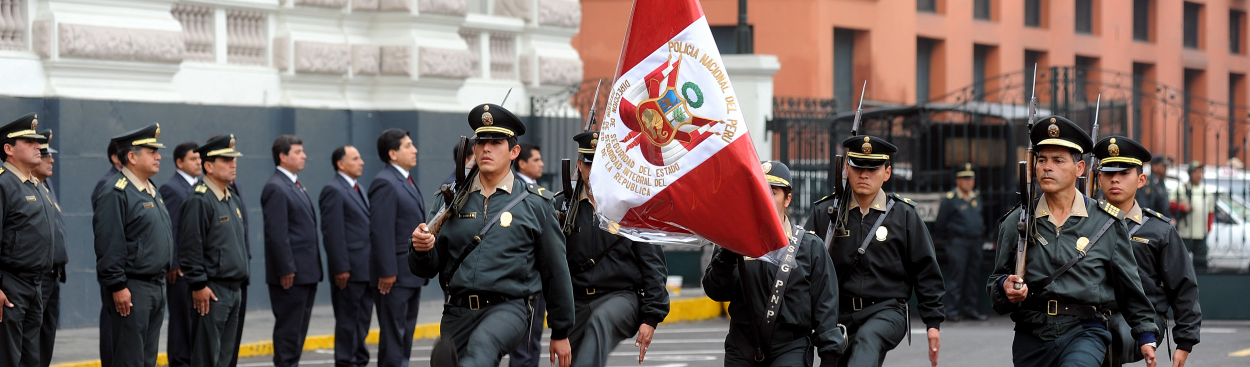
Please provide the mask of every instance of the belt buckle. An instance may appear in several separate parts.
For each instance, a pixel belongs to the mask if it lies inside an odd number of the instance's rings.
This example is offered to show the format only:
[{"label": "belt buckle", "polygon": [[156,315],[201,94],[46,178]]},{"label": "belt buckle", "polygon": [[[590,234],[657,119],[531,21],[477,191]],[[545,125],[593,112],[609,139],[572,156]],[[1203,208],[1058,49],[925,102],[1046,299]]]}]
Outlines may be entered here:
[{"label": "belt buckle", "polygon": [[585,294],[588,295],[593,295],[597,293],[597,289],[593,288],[586,288],[585,290]]},{"label": "belt buckle", "polygon": [[863,309],[863,299],[858,297],[853,297],[852,300],[852,309],[855,311],[859,311]]},{"label": "belt buckle", "polygon": [[1058,315],[1058,308],[1059,308],[1057,300],[1049,300],[1047,304],[1047,314],[1051,316],[1055,316]]},{"label": "belt buckle", "polygon": [[472,310],[479,310],[480,308],[480,297],[477,295],[471,295],[468,297],[469,309]]}]

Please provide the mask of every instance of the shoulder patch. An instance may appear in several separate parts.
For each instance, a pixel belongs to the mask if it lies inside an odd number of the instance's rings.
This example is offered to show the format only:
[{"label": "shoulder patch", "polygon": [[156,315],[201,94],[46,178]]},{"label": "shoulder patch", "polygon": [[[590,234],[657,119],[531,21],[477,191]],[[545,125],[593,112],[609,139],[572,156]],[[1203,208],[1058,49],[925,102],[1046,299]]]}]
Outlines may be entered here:
[{"label": "shoulder patch", "polygon": [[123,190],[127,187],[128,183],[128,179],[124,177],[120,177],[117,181],[114,186],[117,190]]},{"label": "shoulder patch", "polygon": [[3,174],[6,170],[4,168],[0,168],[0,174]]},{"label": "shoulder patch", "polygon": [[554,196],[546,189],[533,184],[527,184],[527,189],[532,193],[540,196],[546,199],[550,199]]},{"label": "shoulder patch", "polygon": [[913,207],[917,207],[917,203],[912,200],[911,199],[902,197],[896,193],[891,193],[889,196],[897,200],[907,204]]},{"label": "shoulder patch", "polygon": [[208,191],[208,189],[206,185],[202,184],[197,186],[196,186],[194,191],[198,194],[202,194]]},{"label": "shoulder patch", "polygon": [[1117,207],[1105,201],[1099,200],[1098,205],[1102,210],[1114,217],[1119,219],[1123,219],[1124,212]]},{"label": "shoulder patch", "polygon": [[1145,208],[1145,210],[1148,214],[1156,217],[1166,222],[1170,223],[1172,219],[1154,210],[1149,208]]},{"label": "shoulder patch", "polygon": [[951,192],[947,192],[945,196],[948,199],[953,199],[955,195],[953,191]]}]

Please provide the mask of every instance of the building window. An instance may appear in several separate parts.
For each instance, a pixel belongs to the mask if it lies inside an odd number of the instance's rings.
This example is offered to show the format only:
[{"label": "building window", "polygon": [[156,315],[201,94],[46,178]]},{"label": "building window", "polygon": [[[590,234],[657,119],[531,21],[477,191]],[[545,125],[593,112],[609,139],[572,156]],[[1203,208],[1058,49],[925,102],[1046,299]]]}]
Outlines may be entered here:
[{"label": "building window", "polygon": [[974,4],[974,18],[981,20],[991,20],[991,0],[975,0],[973,6]]},{"label": "building window", "polygon": [[1133,15],[1133,39],[1139,41],[1150,42],[1150,30],[1151,0],[1134,0]]},{"label": "building window", "polygon": [[1196,3],[1185,2],[1183,9],[1183,44],[1185,48],[1195,49],[1200,48],[1200,34],[1201,28],[1200,24],[1201,18],[1201,5]]},{"label": "building window", "polygon": [[1092,34],[1094,29],[1093,14],[1093,0],[1075,0],[1075,30],[1077,33]]},{"label": "building window", "polygon": [[988,55],[990,50],[990,46],[978,45],[974,45],[973,82],[974,94],[973,99],[977,101],[983,101],[985,97],[986,70],[988,62]]},{"label": "building window", "polygon": [[1244,36],[1245,12],[1236,10],[1230,11],[1230,20],[1229,24],[1230,30],[1230,34],[1229,38],[1230,42],[1230,53],[1237,54],[1244,54]]},{"label": "building window", "polygon": [[920,12],[937,13],[937,0],[917,0],[917,11]]},{"label": "building window", "polygon": [[916,104],[922,104],[930,100],[932,62],[934,45],[936,41],[924,38],[917,38],[917,45],[916,79]]},{"label": "building window", "polygon": [[1097,92],[1098,58],[1078,56],[1075,57],[1075,81],[1074,85],[1075,89],[1074,98],[1079,101],[1088,101],[1095,98],[1090,95],[1090,91]]},{"label": "building window", "polygon": [[847,111],[853,108],[851,101],[854,87],[854,67],[855,31],[850,29],[835,28],[834,33],[834,96],[839,110]]},{"label": "building window", "polygon": [[1131,96],[1132,100],[1132,113],[1133,139],[1141,139],[1142,135],[1143,110],[1142,106],[1145,95],[1146,81],[1149,77],[1149,72],[1153,66],[1148,64],[1134,63],[1132,71],[1133,75]]},{"label": "building window", "polygon": [[1042,0],[1024,0],[1024,20],[1025,26],[1032,27],[1041,27],[1041,16],[1042,8],[1041,4]]}]

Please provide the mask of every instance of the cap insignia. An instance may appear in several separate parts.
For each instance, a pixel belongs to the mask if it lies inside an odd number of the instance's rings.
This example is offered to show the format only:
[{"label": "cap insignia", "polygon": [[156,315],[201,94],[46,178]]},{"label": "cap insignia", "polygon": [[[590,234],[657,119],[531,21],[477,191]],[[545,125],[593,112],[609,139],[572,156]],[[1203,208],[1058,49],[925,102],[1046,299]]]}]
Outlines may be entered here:
[{"label": "cap insignia", "polygon": [[159,124],[160,123],[156,124],[156,130],[154,135],[153,138],[159,138],[160,132],[160,128]]},{"label": "cap insignia", "polygon": [[1049,137],[1054,138],[1058,137],[1060,134],[1060,129],[1055,123],[1055,121],[1052,117],[1052,124],[1048,126],[1047,131]]},{"label": "cap insignia", "polygon": [[1115,145],[1115,140],[1114,137],[1111,141],[1111,143],[1108,147],[1108,152],[1109,156],[1114,157],[1119,156],[1120,152],[1120,149],[1116,143]]},{"label": "cap insignia", "polygon": [[596,148],[597,146],[598,141],[597,139],[593,139],[590,141],[590,145],[592,148]]},{"label": "cap insignia", "polygon": [[481,120],[484,126],[489,126],[493,125],[494,121],[493,120],[493,116],[488,112],[483,112],[481,116]]},{"label": "cap insignia", "polygon": [[483,105],[483,111],[489,111],[489,105]]},{"label": "cap insignia", "polygon": [[598,137],[598,133],[592,133],[592,137],[593,139],[597,139]]},{"label": "cap insignia", "polygon": [[229,144],[229,148],[233,149],[235,146],[236,141],[232,133],[230,136],[231,138]]},{"label": "cap insignia", "polygon": [[771,162],[764,162],[762,165],[762,169],[763,173],[769,173],[771,170],[772,166]]},{"label": "cap insignia", "polygon": [[37,129],[38,123],[37,117],[32,119],[32,124],[30,129],[33,130]]},{"label": "cap insignia", "polygon": [[862,144],[861,149],[862,153],[867,154],[871,154],[873,149],[871,144],[867,142],[866,142]]},{"label": "cap insignia", "polygon": [[965,166],[965,170],[972,170],[971,164],[970,163],[966,163]]}]

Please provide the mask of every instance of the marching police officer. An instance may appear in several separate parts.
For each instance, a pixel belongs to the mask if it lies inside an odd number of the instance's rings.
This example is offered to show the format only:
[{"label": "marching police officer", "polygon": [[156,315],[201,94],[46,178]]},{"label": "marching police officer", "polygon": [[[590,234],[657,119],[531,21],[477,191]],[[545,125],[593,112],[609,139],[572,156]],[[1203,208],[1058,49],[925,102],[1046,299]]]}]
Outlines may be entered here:
[{"label": "marching police officer", "polygon": [[112,139],[117,146],[119,161],[123,167],[118,174],[108,180],[93,205],[93,228],[95,236],[96,268],[97,278],[101,286],[103,303],[109,312],[113,344],[111,348],[114,366],[155,366],[159,349],[160,333],[165,311],[165,278],[170,265],[173,240],[171,220],[157,187],[150,179],[159,171],[161,157],[157,149],[165,147],[157,141],[160,131],[158,123],[123,134]]},{"label": "marching police officer", "polygon": [[940,205],[935,226],[938,233],[949,240],[947,247],[947,278],[946,321],[958,321],[963,317],[981,321],[988,318],[976,310],[981,282],[982,237],[986,230],[982,209],[984,204],[975,188],[975,172],[971,163],[967,163],[956,174],[956,189],[945,193]]},{"label": "marching police officer", "polygon": [[[898,150],[893,144],[877,137],[862,135],[849,138],[842,143],[847,152],[847,181],[852,193],[845,214],[845,228],[835,228],[829,250],[838,273],[840,300],[839,322],[847,327],[849,348],[840,362],[845,366],[881,366],[886,352],[896,347],[909,332],[910,311],[907,302],[915,289],[920,315],[926,326],[930,361],[936,366],[940,347],[939,325],[944,319],[942,299],[945,290],[931,238],[927,229],[914,208],[915,203],[896,194],[887,194],[880,188],[892,175],[891,155]],[[828,208],[834,200],[819,201],[808,223],[821,236],[829,226]]]},{"label": "marching police officer", "polygon": [[[1042,119],[1032,128],[1030,138],[1034,146],[1035,174],[1042,193],[1032,213],[1022,213],[1017,207],[1000,223],[995,266],[986,286],[996,312],[1010,315],[1016,323],[1012,352],[1015,366],[1052,366],[1065,365],[1098,366],[1103,362],[1111,336],[1104,323],[1108,302],[1117,301],[1150,366],[1154,366],[1155,333],[1158,329],[1151,319],[1154,311],[1142,288],[1132,248],[1123,221],[1124,211],[1110,204],[1087,198],[1076,189],[1075,181],[1086,168],[1082,156],[1092,150],[1094,144],[1086,133],[1066,118],[1055,116]],[[1023,279],[1014,273],[1018,235],[1017,225],[1020,215],[1029,215],[1037,224],[1026,249],[1025,272]],[[1023,283],[1020,290],[1015,288],[1016,283]]]},{"label": "marching police officer", "polygon": [[[1176,229],[1170,223],[1170,218],[1140,204],[1137,193],[1148,180],[1142,171],[1143,163],[1154,163],[1149,151],[1134,140],[1121,136],[1103,138],[1094,148],[1094,154],[1100,161],[1099,185],[1107,201],[1126,213],[1125,222],[1138,266],[1143,289],[1154,306],[1153,321],[1161,328],[1166,327],[1165,318],[1170,308],[1177,324],[1173,330],[1177,346],[1176,356],[1172,358],[1175,366],[1183,366],[1194,345],[1198,343],[1201,321],[1198,288],[1192,262]],[[1132,339],[1120,338],[1113,344],[1115,365],[1140,361],[1144,356],[1130,343],[1121,343]],[[1112,332],[1118,335],[1130,334],[1126,326]],[[1123,315],[1116,312],[1117,325],[1124,326]]]},{"label": "marching police officer", "polygon": [[13,366],[37,366],[40,362],[39,339],[43,317],[43,305],[40,288],[44,275],[53,269],[55,225],[56,209],[47,191],[31,173],[41,162],[40,144],[47,138],[36,133],[38,119],[36,114],[31,113],[0,127],[0,159],[5,160],[0,175],[0,244],[6,250],[0,256],[0,365]]},{"label": "marching police officer", "polygon": [[846,346],[844,336],[837,324],[838,302],[838,283],[833,264],[819,237],[792,222],[787,210],[792,199],[789,168],[780,162],[764,162],[762,167],[789,242],[787,246],[769,253],[761,258],[746,258],[727,249],[719,248],[705,271],[702,284],[709,297],[720,302],[730,302],[728,310],[731,317],[730,331],[726,338],[725,365],[730,366],[811,366],[813,345],[821,358],[821,366],[836,366]]},{"label": "marching police officer", "polygon": [[424,278],[440,277],[447,299],[441,324],[443,338],[452,340],[460,366],[497,366],[504,355],[515,348],[525,337],[532,317],[536,317],[527,305],[531,296],[541,291],[548,304],[548,326],[552,329],[550,348],[552,363],[558,358],[561,367],[568,367],[570,360],[569,332],[574,323],[574,305],[563,237],[552,203],[535,185],[526,185],[508,169],[519,153],[516,137],[524,134],[525,126],[515,115],[498,105],[484,104],[476,107],[468,114],[468,121],[477,136],[473,150],[479,171],[469,186],[465,205],[452,211],[435,236],[428,232],[427,224],[421,223],[412,235],[413,245],[408,254],[409,266],[412,273]]},{"label": "marching police officer", "polygon": [[237,352],[237,340],[242,300],[241,288],[249,277],[248,258],[240,199],[229,184],[236,179],[237,157],[243,155],[234,148],[235,139],[231,133],[211,139],[197,150],[205,176],[182,205],[179,251],[180,265],[191,292],[192,303],[195,313],[192,317],[192,367],[227,367]]},{"label": "marching police officer", "polygon": [[667,270],[663,252],[658,245],[630,240],[601,229],[588,183],[591,168],[598,139],[598,131],[578,133],[573,139],[578,143],[578,168],[587,185],[580,195],[562,194],[558,202],[574,196],[578,207],[572,232],[567,235],[567,259],[572,280],[576,320],[569,336],[572,348],[572,366],[605,366],[610,352],[624,339],[637,334],[635,345],[640,348],[639,361],[643,360],[656,326],[667,316],[669,310],[668,295],[666,288]]},{"label": "marching police officer", "polygon": [[60,284],[66,282],[65,267],[68,261],[67,252],[65,248],[65,229],[62,214],[56,192],[52,189],[48,179],[52,176],[55,160],[52,154],[58,153],[56,149],[50,148],[49,142],[52,137],[52,130],[41,130],[38,134],[45,136],[48,140],[41,145],[41,163],[31,174],[39,181],[48,193],[53,205],[56,209],[54,221],[54,254],[53,269],[45,274],[41,284],[42,300],[44,304],[43,317],[40,335],[40,366],[45,367],[49,366],[52,358],[55,342],[56,331],[59,324],[60,302]]}]

